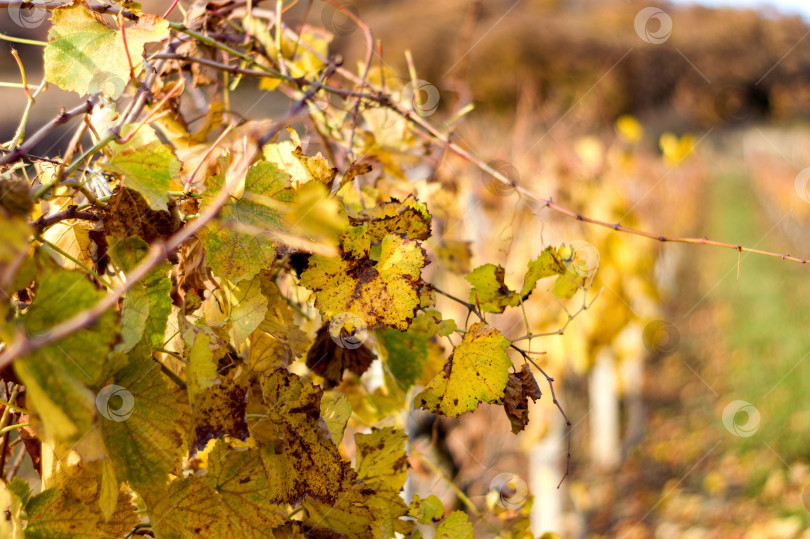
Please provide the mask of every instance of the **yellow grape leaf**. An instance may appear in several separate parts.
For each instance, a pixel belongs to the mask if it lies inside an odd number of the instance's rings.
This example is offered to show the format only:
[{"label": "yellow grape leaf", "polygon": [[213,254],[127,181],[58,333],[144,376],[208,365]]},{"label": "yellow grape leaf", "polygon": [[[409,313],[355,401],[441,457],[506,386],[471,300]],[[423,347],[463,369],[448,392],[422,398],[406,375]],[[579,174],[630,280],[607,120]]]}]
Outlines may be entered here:
[{"label": "yellow grape leaf", "polygon": [[275,164],[279,169],[290,175],[291,179],[294,184],[305,184],[310,180],[311,176],[305,167],[296,157],[293,153],[296,147],[291,141],[282,141],[275,143],[269,143],[263,147],[263,156],[267,161]]},{"label": "yellow grape leaf", "polygon": [[466,274],[470,272],[471,258],[470,242],[466,241],[450,240],[442,240],[437,250],[440,266],[450,273],[461,274]]},{"label": "yellow grape leaf", "polygon": [[98,504],[103,516],[104,520],[108,522],[112,517],[118,504],[120,489],[119,482],[117,478],[111,460],[104,458],[102,465],[102,474],[101,481]]},{"label": "yellow grape leaf", "polygon": [[[52,19],[53,25],[49,32],[44,54],[45,79],[65,90],[76,92],[81,95],[103,92],[111,98],[116,99],[121,96],[129,80],[129,64],[121,32],[108,26],[103,20],[79,4],[53,10]],[[164,40],[170,35],[167,21],[153,15],[142,15],[136,24],[126,29],[127,46],[133,65],[137,68],[142,65],[141,58],[146,43]]]},{"label": "yellow grape leaf", "polygon": [[139,520],[128,496],[120,492],[108,518],[103,517],[97,510],[102,490],[101,478],[98,474],[101,464],[97,462],[64,467],[59,471],[58,486],[46,490],[30,499],[25,507],[28,518],[28,523],[25,530],[25,537],[44,538],[102,538],[117,539],[129,533]]},{"label": "yellow grape leaf", "polygon": [[301,164],[308,173],[311,180],[314,180],[328,188],[331,188],[332,183],[338,172],[337,168],[331,168],[325,158],[319,153],[314,157],[305,156],[299,144],[293,151],[293,155]]},{"label": "yellow grape leaf", "polygon": [[327,528],[350,537],[393,537],[396,533],[407,534],[413,527],[413,523],[400,520],[409,510],[399,495],[407,477],[408,461],[405,451],[406,434],[392,427],[372,428],[371,434],[357,434],[355,438],[357,453],[356,471],[350,470],[335,503],[331,507],[319,500],[306,498],[303,504],[309,516],[307,521],[316,527]]},{"label": "yellow grape leaf", "polygon": [[347,312],[355,314],[365,322],[368,328],[375,328],[386,325],[402,330],[407,329],[420,303],[421,270],[427,263],[426,253],[416,241],[390,234],[381,241],[379,260],[375,263],[367,259],[357,261],[343,258],[314,255],[309,259],[309,268],[301,274],[301,284],[315,292],[316,305],[326,323],[339,313]]},{"label": "yellow grape leaf", "polygon": [[569,299],[574,296],[576,292],[580,290],[580,286],[577,282],[577,277],[572,271],[567,274],[558,276],[555,280],[552,292],[556,298]]},{"label": "yellow grape leaf", "polygon": [[251,372],[258,373],[268,373],[280,368],[286,368],[294,358],[288,349],[276,338],[260,330],[256,330],[250,335],[248,343],[248,367]]},{"label": "yellow grape leaf", "polygon": [[[285,216],[288,203],[293,200],[294,193],[289,184],[289,175],[279,170],[273,163],[259,162],[249,168],[246,178],[242,195],[239,199],[232,198],[222,209],[216,221],[198,234],[206,250],[207,262],[216,275],[235,282],[251,278],[262,269],[269,268],[276,256],[276,246],[261,232],[286,230],[287,226]],[[209,203],[225,185],[224,173],[209,179],[208,189],[203,194],[203,203]]]},{"label": "yellow grape leaf", "polygon": [[286,506],[276,504],[271,502],[273,487],[263,471],[259,448],[231,448],[224,440],[219,439],[208,457],[208,472],[203,478],[215,491],[225,514],[237,528],[237,536],[244,536],[259,538],[267,537],[269,529],[282,524],[287,520]]},{"label": "yellow grape leaf", "polygon": [[324,394],[321,401],[321,416],[324,420],[332,436],[333,441],[337,446],[341,443],[346,425],[352,413],[351,405],[345,396],[335,391],[329,391]]},{"label": "yellow grape leaf", "polygon": [[199,393],[191,403],[192,407],[192,432],[191,449],[198,451],[202,450],[210,440],[226,436],[243,441],[248,438],[249,434],[245,416],[246,408],[247,384],[240,376],[240,368],[230,368],[227,372],[219,374],[215,384]]},{"label": "yellow grape leaf", "polygon": [[255,275],[252,279],[248,279],[238,282],[229,292],[230,316],[231,326],[230,333],[234,346],[238,350],[251,334],[264,320],[268,310],[268,298],[262,294],[262,287],[259,275]]},{"label": "yellow grape leaf", "polygon": [[364,484],[376,490],[387,490],[398,493],[404,486],[409,466],[407,457],[405,453],[405,442],[408,436],[393,427],[373,428],[371,434],[363,434],[359,433],[355,435],[357,458],[356,469],[358,477]]},{"label": "yellow grape leaf", "polygon": [[335,198],[330,197],[326,187],[318,182],[310,182],[300,186],[295,195],[295,200],[290,209],[287,220],[291,232],[296,233],[314,241],[327,242],[332,245],[336,245],[338,237],[345,229],[347,225],[347,220],[340,212],[340,204]]},{"label": "yellow grape leaf", "polygon": [[372,242],[379,242],[386,236],[390,234],[404,235],[410,239],[417,240],[424,240],[430,237],[432,218],[425,205],[417,200],[412,195],[401,202],[395,199],[369,210],[362,217],[350,218],[351,224],[355,226],[367,223],[367,234]]},{"label": "yellow grape leaf", "polygon": [[415,397],[414,406],[423,408],[437,414],[456,417],[465,412],[475,410],[481,402],[502,403],[512,361],[505,352],[511,343],[498,330],[483,323],[475,323],[468,331],[447,362],[443,371],[439,372],[422,392]]},{"label": "yellow grape leaf", "polygon": [[462,511],[452,511],[441,523],[436,530],[435,539],[475,539],[474,529],[468,518],[467,514]]},{"label": "yellow grape leaf", "polygon": [[224,345],[217,338],[201,330],[196,335],[188,355],[188,364],[186,370],[187,388],[190,400],[192,404],[201,393],[217,383],[217,359],[215,359],[213,349]]},{"label": "yellow grape leaf", "polygon": [[[63,222],[56,223],[43,233],[43,237],[88,267],[92,268],[94,264],[90,251],[90,242],[89,231],[94,227],[86,221],[77,220],[73,223]],[[72,270],[81,270],[80,266],[60,253],[53,251],[54,256],[65,269]]]},{"label": "yellow grape leaf", "polygon": [[341,248],[345,255],[357,259],[362,259],[367,257],[371,248],[371,238],[368,233],[368,223],[361,224],[363,225],[348,227],[340,236]]},{"label": "yellow grape leaf", "polygon": [[398,492],[386,489],[378,491],[368,486],[358,478],[354,470],[350,470],[333,505],[307,496],[302,504],[306,511],[305,524],[314,528],[341,534],[346,537],[394,537],[398,534],[407,535],[414,529],[414,522],[401,519],[408,514],[408,508]]},{"label": "yellow grape leaf", "polygon": [[527,271],[524,277],[524,284],[521,293],[521,297],[526,298],[534,289],[538,280],[551,276],[558,275],[564,275],[567,271],[562,254],[559,249],[549,245],[536,259],[529,262]]},{"label": "yellow grape leaf", "polygon": [[[310,340],[308,336],[295,322],[294,312],[282,294],[276,283],[272,281],[272,277],[269,271],[260,272],[262,294],[267,298],[268,306],[264,319],[257,328],[267,334],[277,343],[271,347],[271,343],[262,338],[252,343],[257,347],[251,348],[250,357],[250,366],[256,372],[269,372],[276,369],[268,366],[280,361],[280,366],[286,366],[296,358],[301,357],[309,346]],[[259,369],[260,362],[265,365]]]},{"label": "yellow grape leaf", "polygon": [[347,464],[340,455],[325,422],[320,416],[320,403],[322,390],[282,368],[260,378],[259,383],[253,386],[248,400],[248,425],[252,436],[258,443],[265,472],[271,486],[267,496],[268,502],[296,504],[306,494],[328,503],[333,503],[346,471]]},{"label": "yellow grape leaf", "polygon": [[225,512],[217,492],[202,476],[181,477],[170,482],[165,487],[145,489],[140,493],[146,503],[151,523],[155,530],[157,537],[177,538],[184,537],[237,537],[241,535]]},{"label": "yellow grape leaf", "polygon": [[517,306],[520,302],[520,296],[506,286],[504,282],[505,272],[504,268],[499,265],[485,264],[473,270],[465,278],[472,286],[469,295],[469,302],[473,305],[480,306],[481,311],[493,313],[501,313],[509,306]]}]

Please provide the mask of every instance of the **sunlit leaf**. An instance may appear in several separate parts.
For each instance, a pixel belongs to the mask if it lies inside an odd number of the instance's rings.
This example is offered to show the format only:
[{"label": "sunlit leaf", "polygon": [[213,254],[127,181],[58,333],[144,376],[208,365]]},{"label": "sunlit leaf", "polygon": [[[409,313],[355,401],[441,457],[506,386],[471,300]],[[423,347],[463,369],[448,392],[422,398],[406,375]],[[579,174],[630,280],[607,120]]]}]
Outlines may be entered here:
[{"label": "sunlit leaf", "polygon": [[500,265],[486,264],[475,269],[464,278],[472,285],[469,295],[469,300],[472,305],[479,306],[483,312],[502,313],[507,306],[518,306],[521,297],[504,284],[505,270]]},{"label": "sunlit leaf", "polygon": [[475,323],[468,331],[447,362],[443,371],[439,372],[423,391],[415,397],[414,405],[442,415],[457,416],[465,412],[474,410],[481,402],[498,403],[502,402],[510,368],[512,364],[506,352],[510,342],[496,329],[481,323]]},{"label": "sunlit leaf", "polygon": [[252,388],[248,403],[248,423],[252,437],[257,441],[261,450],[261,459],[271,487],[267,500],[277,503],[296,503],[306,494],[329,503],[334,500],[344,476],[347,465],[338,452],[326,424],[320,416],[321,389],[280,368],[273,373],[261,376],[260,385]]},{"label": "sunlit leaf", "polygon": [[[112,28],[79,4],[53,10],[53,25],[48,35],[49,41],[45,49],[45,79],[63,89],[76,92],[82,95],[103,92],[115,100],[121,95],[129,78],[129,64],[125,47],[120,31]],[[127,47],[134,66],[139,66],[145,43],[160,41],[168,37],[168,23],[155,15],[143,15],[137,24],[126,29]]]},{"label": "sunlit leaf", "polygon": [[311,256],[308,269],[301,275],[301,284],[315,292],[316,305],[325,321],[342,312],[352,313],[364,320],[368,328],[375,328],[384,325],[406,330],[419,304],[419,291],[422,285],[421,270],[427,263],[426,254],[416,241],[390,234],[381,241],[379,260],[375,263],[369,260],[358,261],[335,257]]},{"label": "sunlit leaf", "polygon": [[[198,235],[205,246],[208,264],[217,276],[236,282],[251,278],[261,270],[270,267],[276,255],[276,248],[271,240],[261,234],[268,231],[286,230],[285,204],[292,201],[294,193],[290,187],[288,175],[269,162],[259,162],[248,170],[242,195],[239,199],[232,198],[222,209],[216,221]],[[224,174],[211,178],[203,198],[206,203],[210,202],[225,185]]]}]

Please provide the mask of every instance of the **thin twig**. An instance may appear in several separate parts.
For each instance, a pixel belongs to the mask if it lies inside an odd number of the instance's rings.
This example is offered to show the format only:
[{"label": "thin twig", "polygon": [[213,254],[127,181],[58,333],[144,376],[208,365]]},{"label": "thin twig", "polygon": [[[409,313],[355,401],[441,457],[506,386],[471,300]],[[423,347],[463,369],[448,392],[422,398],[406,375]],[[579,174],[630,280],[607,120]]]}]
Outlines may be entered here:
[{"label": "thin twig", "polygon": [[572,424],[565,413],[561,405],[557,399],[554,387],[554,379],[549,376],[525,351],[513,344],[509,346],[517,351],[544,376],[550,389],[552,397],[552,401],[555,405],[564,419],[567,430],[568,445],[566,461],[566,470],[557,487],[559,489],[563,482],[570,473],[571,453]]},{"label": "thin twig", "polygon": [[77,205],[72,205],[60,212],[50,215],[41,217],[30,223],[36,234],[40,234],[46,229],[54,224],[65,220],[78,219],[89,221],[96,221],[100,220],[100,216],[92,212],[79,211]]},{"label": "thin twig", "polygon": [[65,124],[75,117],[91,111],[95,103],[96,97],[94,96],[89,98],[82,104],[68,111],[63,110],[58,115],[32,135],[25,140],[26,141],[10,152],[0,157],[0,166],[7,165],[16,162],[27,154],[43,139],[60,126]]}]

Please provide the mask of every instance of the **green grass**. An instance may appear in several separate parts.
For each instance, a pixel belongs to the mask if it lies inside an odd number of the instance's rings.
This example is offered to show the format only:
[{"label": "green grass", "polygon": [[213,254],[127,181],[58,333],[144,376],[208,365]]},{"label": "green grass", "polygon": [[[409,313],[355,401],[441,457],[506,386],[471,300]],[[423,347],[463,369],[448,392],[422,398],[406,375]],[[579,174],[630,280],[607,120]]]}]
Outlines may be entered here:
[{"label": "green grass", "polygon": [[[730,437],[729,443],[743,450],[763,450],[771,453],[765,442],[789,464],[797,460],[810,460],[810,310],[810,266],[757,255],[743,256],[739,283],[736,279],[736,268],[726,275],[736,262],[736,254],[712,249],[699,260],[697,267],[708,283],[722,280],[706,299],[711,305],[728,306],[729,317],[714,330],[725,340],[728,350],[723,377],[719,384],[720,398],[726,401],[737,399],[746,400],[759,409],[761,416],[760,429],[750,438]],[[787,245],[778,228],[768,233],[773,225],[773,218],[766,218],[747,177],[738,175],[716,177],[709,188],[708,207],[712,209],[707,221],[709,237],[770,250],[779,250]],[[810,240],[806,252],[801,254],[810,255]]]}]

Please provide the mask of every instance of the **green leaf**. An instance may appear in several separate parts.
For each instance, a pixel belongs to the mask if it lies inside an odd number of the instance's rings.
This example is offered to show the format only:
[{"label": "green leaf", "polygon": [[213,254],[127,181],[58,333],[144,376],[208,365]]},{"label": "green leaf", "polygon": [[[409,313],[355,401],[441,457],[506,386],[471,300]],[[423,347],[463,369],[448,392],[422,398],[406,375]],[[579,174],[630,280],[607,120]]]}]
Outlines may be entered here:
[{"label": "green leaf", "polygon": [[511,343],[496,329],[481,323],[475,323],[468,331],[447,362],[443,371],[439,372],[422,392],[415,397],[414,406],[423,408],[437,414],[457,416],[465,412],[475,410],[480,402],[502,403],[512,361],[505,352]]},{"label": "green leaf", "polygon": [[[63,89],[84,95],[103,92],[114,100],[122,94],[129,78],[129,64],[123,40],[120,32],[108,26],[79,4],[63,8],[55,9],[52,16],[53,25],[48,35],[49,41],[44,53],[45,79]],[[126,29],[126,38],[129,54],[135,67],[140,66],[145,43],[160,41],[169,37],[168,22],[154,15],[142,15],[137,24]]]},{"label": "green leaf", "polygon": [[[168,274],[172,265],[165,263],[159,265],[129,291],[124,300],[122,310],[122,342],[116,349],[123,352],[128,352],[139,342],[145,333],[148,341],[155,348],[162,347],[165,331],[171,311],[172,300],[170,296],[171,284]],[[142,259],[149,250],[148,243],[135,236],[114,242],[108,253],[114,262],[125,272],[131,271]]]},{"label": "green leaf", "polygon": [[440,521],[444,518],[445,509],[440,499],[433,494],[422,500],[418,495],[414,495],[409,514],[417,519],[420,524],[428,524]]},{"label": "green leaf", "polygon": [[[112,419],[103,416],[108,407],[116,406],[111,399],[97,403],[102,416],[99,421],[108,456],[112,461],[116,475],[120,481],[128,481],[136,490],[153,488],[167,480],[169,472],[176,472],[180,455],[184,452],[186,434],[189,429],[189,413],[187,397],[184,392],[173,386],[161,372],[159,364],[150,358],[147,350],[139,346],[129,354],[129,363],[114,375],[112,383],[124,389],[132,398],[123,402],[130,410],[119,410],[117,416],[107,413]],[[131,412],[128,416],[120,412]]]},{"label": "green leaf", "polygon": [[[41,419],[48,439],[63,441],[78,440],[93,427],[95,420],[95,392],[89,389],[99,381],[108,352],[118,333],[115,313],[109,312],[91,327],[71,335],[14,362],[15,370],[25,385],[33,408]],[[39,285],[32,305],[21,319],[23,331],[30,336],[47,335],[52,327],[95,305],[105,294],[94,287],[83,273],[54,269],[45,269],[39,280]]]},{"label": "green leaf", "polygon": [[396,379],[397,383],[404,389],[411,387],[422,374],[424,365],[428,357],[428,346],[427,337],[415,331],[400,332],[391,328],[376,332],[382,358],[387,364],[392,376]]},{"label": "green leaf", "polygon": [[[285,212],[286,204],[293,200],[294,193],[290,187],[289,175],[281,171],[273,163],[259,162],[248,169],[243,195],[238,199],[231,199],[220,212],[217,220],[198,234],[206,249],[207,263],[217,276],[236,282],[251,278],[261,270],[269,268],[276,257],[276,246],[261,233],[268,231],[282,231],[286,229]],[[207,189],[203,196],[203,201],[208,204],[225,185],[224,174],[211,178]]]},{"label": "green leaf", "polygon": [[454,511],[437,527],[435,537],[437,539],[475,539],[474,530],[472,525],[469,520],[467,514],[461,511]]},{"label": "green leaf", "polygon": [[504,284],[505,270],[500,265],[486,264],[473,270],[465,278],[472,286],[469,296],[469,302],[473,305],[479,306],[483,312],[501,313],[509,306],[518,306],[521,297]]},{"label": "green leaf", "polygon": [[124,185],[141,193],[152,209],[157,210],[167,210],[168,192],[172,186],[172,180],[178,176],[181,166],[170,147],[156,140],[143,146],[137,147],[128,147],[115,153],[104,169],[123,176]]}]

